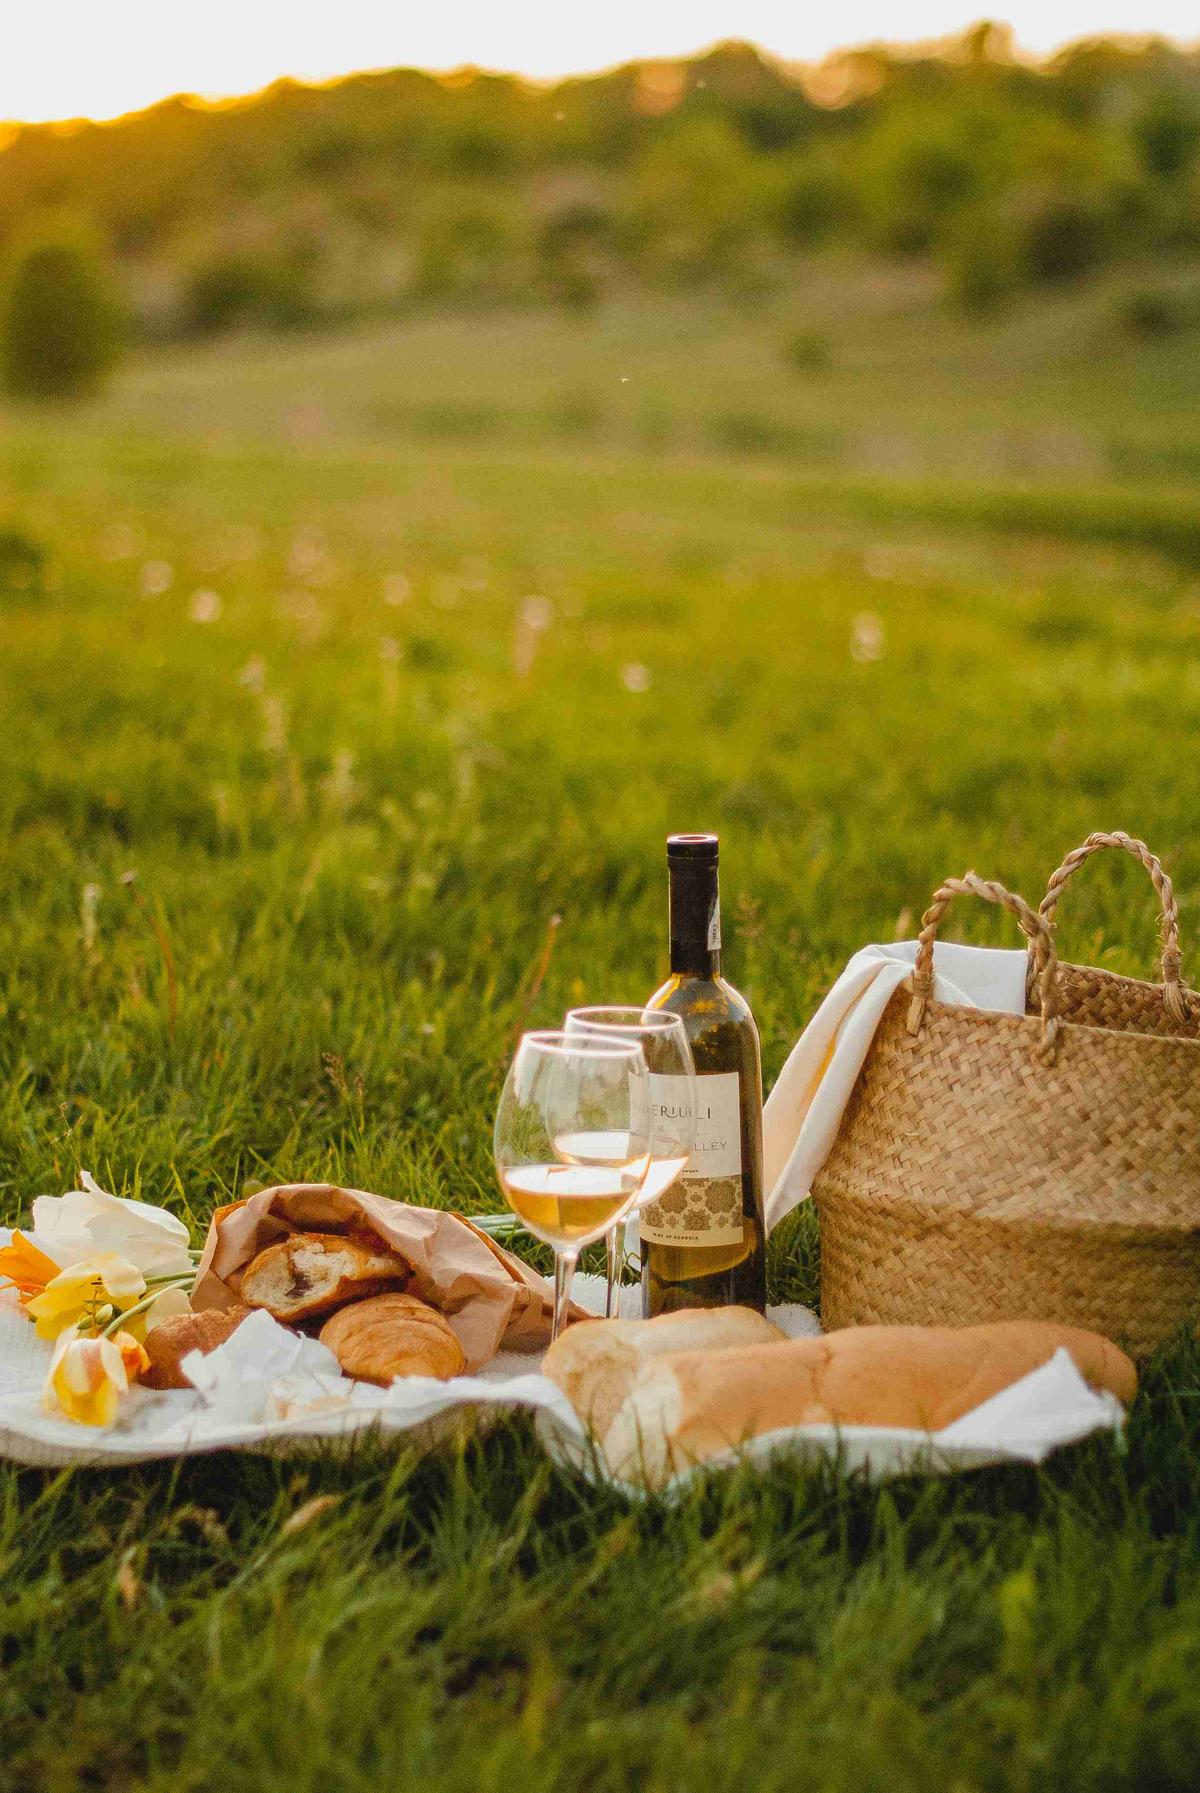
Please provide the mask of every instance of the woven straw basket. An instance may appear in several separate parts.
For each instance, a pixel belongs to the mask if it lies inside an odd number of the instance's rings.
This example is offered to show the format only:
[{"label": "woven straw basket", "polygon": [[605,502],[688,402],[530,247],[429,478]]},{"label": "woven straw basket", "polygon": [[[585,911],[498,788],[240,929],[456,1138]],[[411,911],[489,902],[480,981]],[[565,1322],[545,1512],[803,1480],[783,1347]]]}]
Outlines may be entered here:
[{"label": "woven straw basket", "polygon": [[[813,1188],[821,1224],[823,1321],[827,1328],[866,1323],[971,1324],[1000,1319],[1035,1318],[1092,1328],[1144,1356],[1200,1311],[1200,1046],[1196,1000],[1180,984],[1176,912],[1169,880],[1142,842],[1095,835],[1055,873],[1040,913],[999,885],[970,874],[942,885],[923,919],[913,977],[889,1002],[851,1097],[838,1139]],[[1058,964],[1052,918],[1061,886],[1087,855],[1107,844],[1136,853],[1151,871],[1164,906],[1164,982],[1155,986],[1090,968]],[[933,944],[947,908],[960,892],[1002,905],[1014,914],[1031,942],[1030,1011],[1023,1017],[941,1003],[933,997]]]}]

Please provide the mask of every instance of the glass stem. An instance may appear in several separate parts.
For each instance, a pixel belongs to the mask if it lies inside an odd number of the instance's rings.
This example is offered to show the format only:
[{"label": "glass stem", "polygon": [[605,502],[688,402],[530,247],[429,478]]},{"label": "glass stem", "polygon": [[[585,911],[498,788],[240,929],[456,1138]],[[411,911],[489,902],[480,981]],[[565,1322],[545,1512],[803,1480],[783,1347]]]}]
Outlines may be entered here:
[{"label": "glass stem", "polygon": [[612,1318],[615,1312],[619,1313],[623,1258],[622,1241],[622,1223],[610,1229],[606,1237],[607,1253],[607,1276],[605,1318]]},{"label": "glass stem", "polygon": [[556,1250],[555,1261],[555,1287],[552,1343],[557,1339],[567,1323],[570,1301],[570,1291],[578,1255],[576,1250]]}]

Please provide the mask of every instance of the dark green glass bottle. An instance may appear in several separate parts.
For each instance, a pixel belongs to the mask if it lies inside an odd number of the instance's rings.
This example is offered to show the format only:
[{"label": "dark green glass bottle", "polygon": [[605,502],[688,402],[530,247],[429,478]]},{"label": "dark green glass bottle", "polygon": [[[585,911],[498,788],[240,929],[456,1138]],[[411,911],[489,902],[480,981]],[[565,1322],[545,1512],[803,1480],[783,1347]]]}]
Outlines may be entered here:
[{"label": "dark green glass bottle", "polygon": [[[696,1142],[684,1174],[659,1200],[646,1204],[640,1217],[644,1312],[648,1317],[686,1307],[744,1305],[763,1311],[766,1303],[761,1069],[758,1031],[747,1003],[722,976],[717,836],[676,834],[667,844],[670,891],[670,977],[648,1004],[682,1016],[694,1058],[697,1081]],[[658,1089],[654,1099],[670,1100],[671,1091]]]}]

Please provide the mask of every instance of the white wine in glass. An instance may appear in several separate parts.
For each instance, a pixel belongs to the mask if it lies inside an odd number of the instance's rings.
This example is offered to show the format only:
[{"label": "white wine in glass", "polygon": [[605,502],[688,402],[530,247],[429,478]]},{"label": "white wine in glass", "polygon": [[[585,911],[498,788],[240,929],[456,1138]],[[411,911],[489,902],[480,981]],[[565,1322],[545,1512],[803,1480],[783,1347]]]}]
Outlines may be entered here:
[{"label": "white wine in glass", "polygon": [[501,1181],[510,1207],[533,1235],[552,1245],[575,1245],[580,1249],[601,1237],[630,1206],[630,1177],[627,1171],[598,1166],[557,1164],[517,1167],[501,1173]]},{"label": "white wine in glass", "polygon": [[567,1320],[571,1282],[579,1251],[621,1221],[637,1202],[645,1181],[651,1146],[651,1105],[649,1075],[640,1045],[625,1040],[570,1036],[564,1032],[536,1032],[523,1035],[502,1092],[495,1122],[494,1153],[498,1178],[509,1206],[533,1235],[553,1247],[555,1254],[555,1311],[552,1337],[556,1338]]}]

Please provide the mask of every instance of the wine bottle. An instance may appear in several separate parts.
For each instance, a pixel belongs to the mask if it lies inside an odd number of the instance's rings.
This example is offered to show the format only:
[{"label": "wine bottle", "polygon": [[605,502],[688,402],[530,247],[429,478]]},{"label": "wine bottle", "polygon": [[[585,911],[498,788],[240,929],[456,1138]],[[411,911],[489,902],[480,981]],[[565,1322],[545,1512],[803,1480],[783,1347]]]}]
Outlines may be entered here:
[{"label": "wine bottle", "polygon": [[[762,1180],[762,1104],[759,1035],[748,1004],[722,976],[717,836],[704,834],[670,836],[667,845],[670,892],[670,977],[647,1004],[682,1016],[696,1067],[696,1138],[688,1163],[678,1183],[640,1211],[643,1308],[647,1317],[687,1307],[739,1304],[765,1310],[765,1239]],[[680,1099],[676,1078],[652,1076],[652,1100],[657,1104]]]}]

